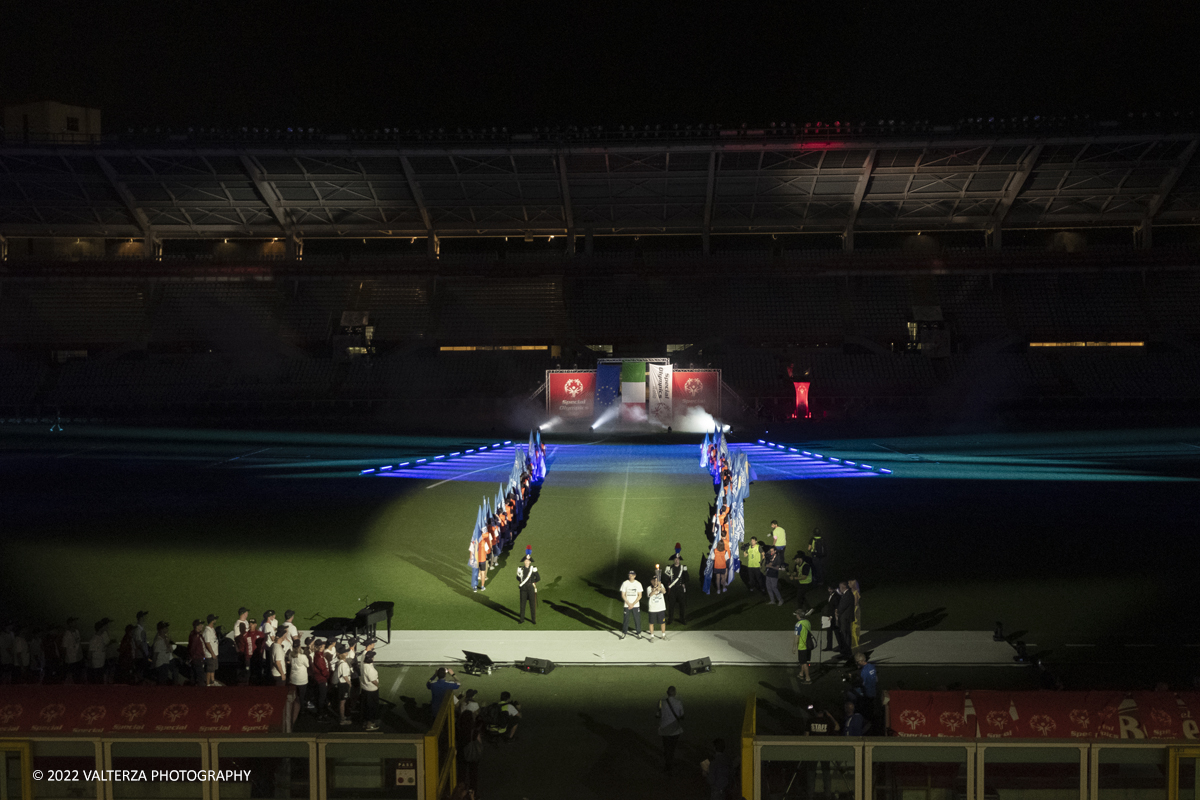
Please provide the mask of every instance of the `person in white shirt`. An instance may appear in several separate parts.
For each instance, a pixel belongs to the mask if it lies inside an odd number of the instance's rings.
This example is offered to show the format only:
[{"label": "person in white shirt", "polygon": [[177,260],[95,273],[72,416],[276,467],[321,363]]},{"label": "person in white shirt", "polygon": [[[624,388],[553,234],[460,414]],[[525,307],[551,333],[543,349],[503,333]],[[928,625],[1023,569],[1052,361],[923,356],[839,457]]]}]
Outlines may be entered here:
[{"label": "person in white shirt", "polygon": [[335,696],[338,701],[339,719],[339,725],[349,725],[353,722],[345,714],[346,701],[349,695],[351,676],[351,668],[347,658],[346,645],[338,645],[338,652],[334,665],[333,680]]},{"label": "person in white shirt", "polygon": [[219,663],[219,640],[214,623],[219,617],[213,614],[209,614],[206,619],[206,623],[202,631],[202,638],[204,650],[205,685],[211,687],[216,686],[225,686],[215,678]]},{"label": "person in white shirt", "polygon": [[285,685],[288,674],[286,664],[291,648],[291,640],[283,629],[277,629],[270,650],[271,674],[274,685],[279,686]]},{"label": "person in white shirt", "polygon": [[375,655],[374,651],[369,651],[363,657],[360,674],[361,697],[363,701],[363,715],[364,729],[368,731],[378,730],[380,726],[378,709],[379,681],[378,671],[374,665]]},{"label": "person in white shirt", "polygon": [[263,621],[260,625],[259,630],[266,635],[265,641],[267,650],[267,656],[264,660],[261,678],[265,680],[271,676],[270,652],[270,647],[274,640],[275,633],[278,628],[278,623],[274,610],[268,610],[263,613]]},{"label": "person in white shirt", "polygon": [[84,666],[81,636],[77,625],[78,617],[70,617],[67,621],[67,626],[61,638],[61,654],[66,675],[67,681],[79,684],[84,683]]},{"label": "person in white shirt", "polygon": [[174,662],[174,653],[175,647],[169,635],[169,624],[165,621],[160,621],[157,625],[157,632],[152,648],[153,659],[152,663],[157,682],[161,685],[175,685],[177,676],[177,668]]},{"label": "person in white shirt", "polygon": [[666,639],[666,589],[659,578],[655,576],[651,580],[648,596],[649,624],[650,641],[654,639],[654,629],[656,624],[661,625],[663,639]]},{"label": "person in white shirt", "polygon": [[294,649],[288,676],[289,692],[292,701],[291,722],[293,729],[301,709],[306,705],[306,701],[309,681],[309,671],[311,664],[310,647],[302,646]]},{"label": "person in white shirt", "polygon": [[636,626],[635,638],[640,638],[641,629],[640,616],[640,604],[643,594],[643,587],[636,579],[636,574],[634,570],[629,570],[628,578],[620,587],[619,591],[624,608],[623,628],[620,637],[623,641],[628,633],[628,629],[631,616],[634,618]]},{"label": "person in white shirt", "polygon": [[105,670],[107,651],[110,639],[107,628],[112,619],[106,617],[96,622],[94,628],[95,632],[88,645],[88,666],[89,682],[93,684],[105,684]]},{"label": "person in white shirt", "polygon": [[288,635],[292,640],[293,649],[300,645],[300,639],[299,632],[294,622],[296,611],[289,609],[285,611],[283,626],[286,630]]}]

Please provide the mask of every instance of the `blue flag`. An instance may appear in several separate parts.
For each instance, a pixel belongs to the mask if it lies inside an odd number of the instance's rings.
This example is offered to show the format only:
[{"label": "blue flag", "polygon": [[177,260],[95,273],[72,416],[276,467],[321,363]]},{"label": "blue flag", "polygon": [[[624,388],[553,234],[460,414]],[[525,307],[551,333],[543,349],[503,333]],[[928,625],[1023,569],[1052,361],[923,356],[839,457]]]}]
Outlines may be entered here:
[{"label": "blue flag", "polygon": [[601,363],[597,365],[596,378],[596,385],[594,405],[596,416],[598,417],[611,406],[619,401],[621,367],[621,363]]}]

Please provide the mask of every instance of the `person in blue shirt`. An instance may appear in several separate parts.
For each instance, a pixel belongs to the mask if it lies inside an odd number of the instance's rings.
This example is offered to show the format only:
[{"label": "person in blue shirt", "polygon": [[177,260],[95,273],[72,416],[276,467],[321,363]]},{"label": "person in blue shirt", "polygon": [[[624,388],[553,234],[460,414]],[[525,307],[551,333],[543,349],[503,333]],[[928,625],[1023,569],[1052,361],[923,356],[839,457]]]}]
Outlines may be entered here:
[{"label": "person in blue shirt", "polygon": [[860,697],[861,701],[860,705],[863,712],[868,715],[873,714],[876,703],[878,678],[876,666],[870,663],[865,653],[859,652],[856,656],[856,662],[859,667],[859,674],[862,683]]},{"label": "person in blue shirt", "polygon": [[451,694],[455,690],[462,685],[454,679],[454,671],[440,666],[436,672],[427,683],[427,689],[431,690],[432,702],[431,716],[435,718],[447,694]]},{"label": "person in blue shirt", "polygon": [[842,735],[850,737],[857,737],[865,735],[867,724],[862,714],[857,712],[854,702],[846,701],[844,708],[844,721],[841,727],[841,731]]}]

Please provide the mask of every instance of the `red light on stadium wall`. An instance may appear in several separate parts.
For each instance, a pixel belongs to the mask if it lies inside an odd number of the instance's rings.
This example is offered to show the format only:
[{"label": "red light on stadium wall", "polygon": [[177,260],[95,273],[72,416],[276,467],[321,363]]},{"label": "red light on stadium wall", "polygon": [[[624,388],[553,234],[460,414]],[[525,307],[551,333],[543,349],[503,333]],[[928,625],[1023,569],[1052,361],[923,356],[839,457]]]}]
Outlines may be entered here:
[{"label": "red light on stadium wall", "polygon": [[841,142],[836,142],[826,141],[824,142],[804,142],[799,146],[803,150],[829,150],[844,149],[846,145]]},{"label": "red light on stadium wall", "polygon": [[795,409],[792,415],[792,419],[811,419],[811,414],[808,398],[810,385],[810,382],[803,382],[793,381],[796,395],[795,402]]}]

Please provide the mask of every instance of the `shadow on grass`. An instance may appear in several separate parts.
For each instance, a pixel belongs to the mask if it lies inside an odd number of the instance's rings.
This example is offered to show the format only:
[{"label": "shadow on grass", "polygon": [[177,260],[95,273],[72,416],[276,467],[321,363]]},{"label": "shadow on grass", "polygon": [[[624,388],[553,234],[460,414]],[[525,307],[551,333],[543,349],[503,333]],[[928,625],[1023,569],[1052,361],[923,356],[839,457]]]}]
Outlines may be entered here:
[{"label": "shadow on grass", "polygon": [[585,777],[586,784],[594,791],[603,796],[611,792],[613,785],[613,769],[617,764],[626,772],[636,772],[654,768],[660,763],[661,743],[640,734],[631,728],[619,728],[600,721],[588,714],[580,712],[579,716],[586,731],[604,741],[604,750],[594,762],[595,766]]},{"label": "shadow on grass", "polygon": [[418,555],[404,555],[396,554],[396,557],[413,565],[434,576],[454,592],[473,601],[514,621],[518,619],[518,614],[510,608],[494,601],[484,594],[472,591],[469,581],[469,571],[464,567],[460,567],[445,559],[433,559]]},{"label": "shadow on grass", "polygon": [[898,621],[873,629],[879,631],[911,631],[928,630],[938,625],[948,617],[945,607],[940,607],[931,611],[911,614],[907,617]]}]

